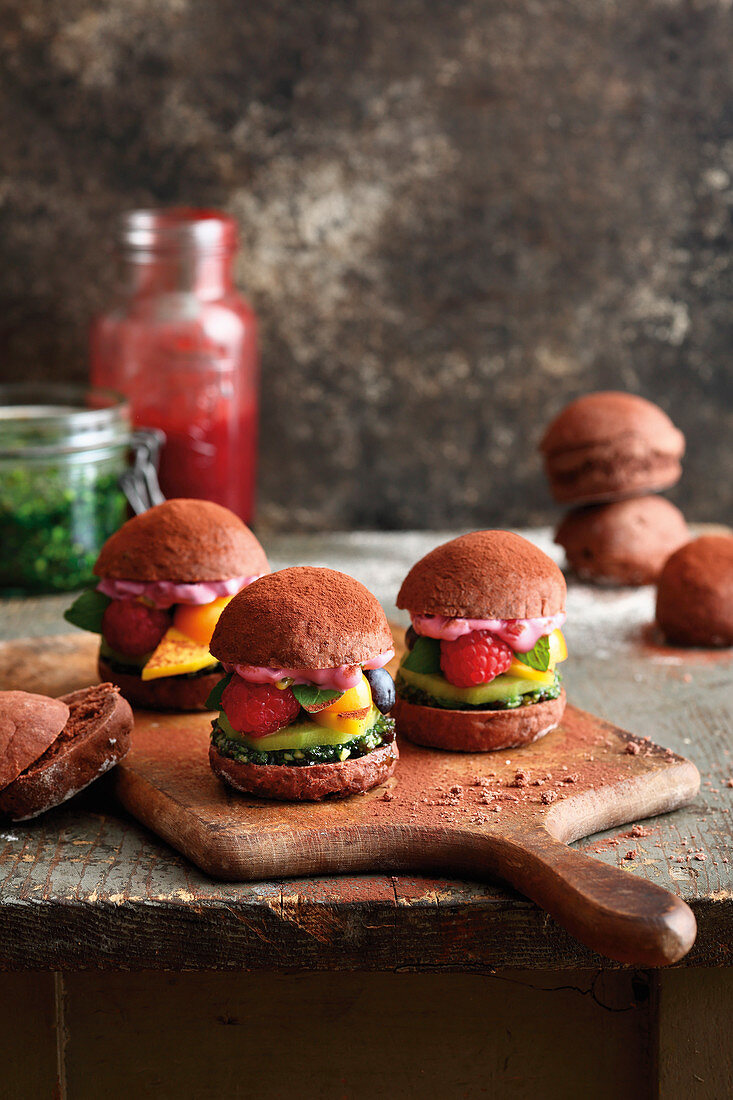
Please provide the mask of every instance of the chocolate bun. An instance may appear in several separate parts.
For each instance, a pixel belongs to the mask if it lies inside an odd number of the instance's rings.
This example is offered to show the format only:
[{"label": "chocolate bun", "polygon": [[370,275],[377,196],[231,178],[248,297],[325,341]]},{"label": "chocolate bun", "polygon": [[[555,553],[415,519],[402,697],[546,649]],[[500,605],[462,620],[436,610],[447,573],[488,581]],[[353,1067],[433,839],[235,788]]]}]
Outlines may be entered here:
[{"label": "chocolate bun", "polygon": [[393,648],[393,639],[383,611],[375,597],[361,584],[346,574],[325,568],[293,567],[264,576],[238,593],[224,609],[217,623],[210,646],[211,653],[221,661],[232,664],[310,669],[357,665]]},{"label": "chocolate bun", "polygon": [[98,660],[98,672],[101,679],[117,685],[126,699],[138,708],[171,711],[207,711],[206,701],[212,689],[223,678],[221,669],[195,676],[180,675],[163,677],[144,682],[139,674],[123,672],[109,665],[101,655]]},{"label": "chocolate bun", "polygon": [[364,756],[337,763],[300,766],[276,765],[260,765],[238,762],[220,753],[211,744],[209,757],[212,770],[224,782],[238,791],[255,796],[290,801],[318,801],[328,798],[336,799],[365,792],[385,782],[394,772],[399,756],[397,744],[393,742],[376,748]]},{"label": "chocolate bun", "polygon": [[133,719],[130,707],[112,684],[105,683],[63,696],[60,701],[68,707],[69,717],[63,729],[43,754],[10,784],[0,791],[0,810],[16,822],[29,819],[69,799],[115,765],[129,750]]},{"label": "chocolate bun", "polygon": [[720,647],[733,645],[733,535],[706,535],[689,542],[674,553],[666,563],[659,578],[656,607],[656,620],[670,643],[685,646]]},{"label": "chocolate bun", "polygon": [[564,408],[548,427],[540,444],[552,493],[559,502],[598,503],[668,488],[676,483],[681,473],[680,461],[685,449],[684,437],[658,405],[636,395],[622,392],[598,392],[582,396]]},{"label": "chocolate bun", "polygon": [[395,719],[398,734],[419,745],[452,751],[479,752],[510,749],[528,744],[540,738],[559,724],[566,706],[565,690],[556,699],[505,710],[451,710],[414,704],[398,697],[391,714]]},{"label": "chocolate bun", "polygon": [[489,530],[464,535],[438,546],[415,564],[405,578],[397,598],[397,606],[414,614],[435,614],[449,617],[510,619],[546,617],[565,610],[566,584],[561,571],[552,559],[523,537],[509,531]]},{"label": "chocolate bun", "polygon": [[61,732],[69,719],[69,708],[62,700],[23,691],[1,691],[0,696],[0,789],[9,785],[53,743]]},{"label": "chocolate bun", "polygon": [[269,566],[262,546],[242,520],[226,508],[208,501],[183,499],[172,499],[128,520],[104,544],[94,567],[94,574],[100,578],[145,581],[167,580],[187,583],[222,580],[268,572]]},{"label": "chocolate bun", "polygon": [[643,496],[613,503],[591,506],[569,512],[558,528],[554,541],[565,549],[568,564],[580,578],[593,581],[629,585],[641,585],[655,583],[669,555],[690,540],[690,536],[683,514],[671,503],[660,496]]}]

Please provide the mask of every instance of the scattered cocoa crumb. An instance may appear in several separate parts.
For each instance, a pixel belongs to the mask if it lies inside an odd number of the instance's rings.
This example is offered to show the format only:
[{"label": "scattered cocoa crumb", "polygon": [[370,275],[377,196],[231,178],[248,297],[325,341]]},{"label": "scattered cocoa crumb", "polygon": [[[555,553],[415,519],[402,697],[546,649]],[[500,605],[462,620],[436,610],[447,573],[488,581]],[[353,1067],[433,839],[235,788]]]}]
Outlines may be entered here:
[{"label": "scattered cocoa crumb", "polygon": [[548,791],[544,791],[541,796],[541,802],[546,805],[553,803],[557,800],[558,794],[554,791],[550,790]]},{"label": "scattered cocoa crumb", "polygon": [[733,776],[726,781],[726,787],[729,788],[733,788]]},{"label": "scattered cocoa crumb", "polygon": [[687,683],[691,683],[692,681],[692,675],[689,673],[685,673],[682,677],[683,682]]},{"label": "scattered cocoa crumb", "polygon": [[700,851],[695,853],[693,858],[698,861],[706,861],[708,857],[705,852]]},{"label": "scattered cocoa crumb", "polygon": [[472,785],[478,787],[487,787],[491,786],[490,780],[484,776],[478,775],[474,777]]},{"label": "scattered cocoa crumb", "polygon": [[390,791],[386,791],[382,796],[381,800],[386,802],[390,802],[394,799],[394,795]]},{"label": "scattered cocoa crumb", "polygon": [[637,755],[640,751],[640,747],[638,743],[632,741],[627,743],[625,750],[626,754],[633,755]]},{"label": "scattered cocoa crumb", "polygon": [[637,838],[645,837],[651,835],[651,830],[650,830],[639,824],[635,824],[630,831],[630,836]]},{"label": "scattered cocoa crumb", "polygon": [[455,785],[450,787],[449,793],[453,795],[462,795],[463,791],[463,787],[459,785]]},{"label": "scattered cocoa crumb", "polygon": [[578,778],[579,778],[577,772],[569,775],[562,778],[561,782],[565,784],[571,784],[577,782]]},{"label": "scattered cocoa crumb", "polygon": [[535,779],[531,781],[530,785],[533,786],[539,786],[543,783],[541,779]]},{"label": "scattered cocoa crumb", "polygon": [[502,808],[498,805],[494,805],[490,807],[490,811],[495,813],[499,813],[501,809]]},{"label": "scattered cocoa crumb", "polygon": [[675,857],[675,862],[679,864],[680,863],[685,863],[686,861],[685,857],[680,855]]},{"label": "scattered cocoa crumb", "polygon": [[624,856],[624,860],[631,860],[635,859],[637,854],[635,850],[628,850]]},{"label": "scattered cocoa crumb", "polygon": [[514,777],[513,781],[508,784],[511,787],[521,788],[527,785],[530,777],[530,772],[523,770],[517,770]]}]

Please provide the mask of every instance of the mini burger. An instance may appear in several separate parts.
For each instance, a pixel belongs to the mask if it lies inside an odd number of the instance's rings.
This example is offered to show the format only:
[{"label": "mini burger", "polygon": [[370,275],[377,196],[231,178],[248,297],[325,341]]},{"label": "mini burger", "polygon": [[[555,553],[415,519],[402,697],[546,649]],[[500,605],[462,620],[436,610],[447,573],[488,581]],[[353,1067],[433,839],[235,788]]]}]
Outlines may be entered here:
[{"label": "mini burger", "polygon": [[172,499],[128,520],[103,546],[93,571],[100,580],[78,598],[64,617],[74,625],[101,635],[99,678],[117,684],[126,698],[138,706],[156,709],[204,710],[209,693],[220,678],[222,670],[208,648],[219,615],[235,594],[270,570],[263,549],[254,535],[236,515],[218,504],[200,500]]},{"label": "mini burger", "polygon": [[209,763],[217,776],[236,790],[266,798],[313,801],[362,793],[384,782],[394,771],[398,757],[393,720],[386,716],[394,704],[394,684],[385,667],[394,655],[392,635],[379,603],[365,587],[346,574],[323,568],[294,567],[260,578],[235,597],[224,610],[213,633],[211,652],[227,672],[209,701],[220,713],[213,723]]},{"label": "mini burger", "polygon": [[531,743],[558,725],[567,702],[556,667],[568,655],[561,629],[565,620],[566,583],[554,561],[525,539],[508,531],[482,531],[465,535],[439,546],[414,565],[403,582],[396,605],[409,611],[412,623],[406,634],[407,651],[397,671],[395,715],[398,733],[424,746],[469,752],[505,749]]}]

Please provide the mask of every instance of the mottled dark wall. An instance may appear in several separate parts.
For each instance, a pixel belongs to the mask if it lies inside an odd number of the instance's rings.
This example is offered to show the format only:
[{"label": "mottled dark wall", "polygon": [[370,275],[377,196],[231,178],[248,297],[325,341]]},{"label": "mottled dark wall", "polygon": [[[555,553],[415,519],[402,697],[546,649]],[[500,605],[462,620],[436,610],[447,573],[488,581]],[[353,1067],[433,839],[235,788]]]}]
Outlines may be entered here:
[{"label": "mottled dark wall", "polygon": [[733,175],[733,14],[727,3],[639,0],[466,0],[286,0],[257,4],[233,0],[4,0],[1,22],[2,140],[0,315],[3,376],[84,377],[86,322],[111,291],[110,228],[114,214],[133,205],[187,201],[221,205],[240,218],[244,246],[238,276],[262,318],[264,371],[260,519],[275,527],[433,526],[531,523],[553,516],[534,450],[542,425],[569,396],[598,387],[629,388],[659,400],[688,435],[689,453],[677,497],[693,520],[732,519],[731,270]]}]

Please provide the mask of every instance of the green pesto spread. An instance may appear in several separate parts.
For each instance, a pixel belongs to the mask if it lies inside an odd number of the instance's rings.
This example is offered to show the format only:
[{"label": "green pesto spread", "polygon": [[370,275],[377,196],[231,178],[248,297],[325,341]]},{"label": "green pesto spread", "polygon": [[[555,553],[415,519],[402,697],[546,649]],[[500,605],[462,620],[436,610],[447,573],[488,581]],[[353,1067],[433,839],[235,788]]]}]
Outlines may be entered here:
[{"label": "green pesto spread", "polygon": [[119,470],[91,462],[84,464],[35,464],[3,461],[0,465],[0,589],[7,593],[68,591],[80,588],[92,580],[92,569],[103,543],[127,519],[127,502],[118,484]]},{"label": "green pesto spread", "polygon": [[363,756],[384,744],[391,743],[394,739],[394,720],[384,715],[379,715],[374,725],[361,736],[350,740],[346,744],[316,746],[300,750],[283,750],[267,752],[260,752],[250,749],[241,742],[227,735],[215,719],[212,723],[212,742],[217,751],[241,763],[264,765],[277,765],[304,766],[318,764],[338,763],[348,759],[355,759]]}]

